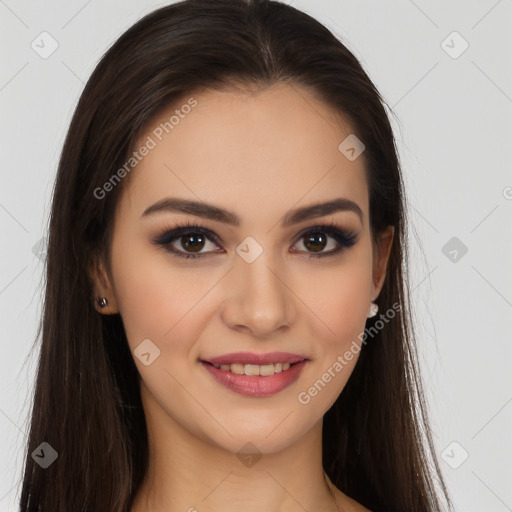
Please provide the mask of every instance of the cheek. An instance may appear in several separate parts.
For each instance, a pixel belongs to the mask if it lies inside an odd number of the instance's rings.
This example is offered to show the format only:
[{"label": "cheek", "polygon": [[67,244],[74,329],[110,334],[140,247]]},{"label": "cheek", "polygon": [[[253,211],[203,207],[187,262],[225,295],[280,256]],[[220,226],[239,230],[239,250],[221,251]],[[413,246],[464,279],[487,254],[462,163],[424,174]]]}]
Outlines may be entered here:
[{"label": "cheek", "polygon": [[[132,350],[144,339],[149,338],[161,349],[174,340],[181,339],[179,335],[180,331],[186,331],[191,340],[196,322],[190,322],[191,317],[197,319],[194,315],[199,308],[202,296],[206,295],[211,284],[191,269],[173,267],[167,259],[173,257],[165,254],[157,254],[152,250],[134,250],[122,257],[119,249],[113,252],[114,279],[116,286],[116,297],[127,335]],[[175,341],[173,350],[179,347]]]},{"label": "cheek", "polygon": [[311,336],[315,341],[313,355],[316,360],[305,380],[305,384],[298,398],[299,403],[311,407],[317,414],[324,413],[334,402],[345,386],[357,362],[361,348],[361,336],[364,331],[370,301],[371,285],[371,257],[364,247],[339,264],[323,268],[310,275],[308,292],[304,286],[302,296],[309,297],[306,302],[309,307],[309,328],[316,324],[316,333],[311,330]]},{"label": "cheek", "polygon": [[352,340],[364,327],[370,302],[371,278],[370,266],[365,262],[365,258],[353,257],[350,263],[329,268],[313,274],[305,291],[303,296],[307,297],[306,304],[317,317],[319,322],[325,327],[321,330],[326,334],[322,337],[327,345],[339,348]]},{"label": "cheek", "polygon": [[364,317],[369,305],[366,281],[363,275],[353,272],[349,274],[342,273],[337,280],[334,275],[326,282],[323,288],[324,295],[316,300],[322,319],[330,328],[335,334],[336,338],[345,338],[344,334],[353,331],[354,326],[359,325]]},{"label": "cheek", "polygon": [[315,324],[318,328],[316,335],[312,331],[312,337],[315,341],[313,356],[315,360],[304,380],[297,398],[301,411],[315,417],[322,415],[330,408],[346,385],[357,362],[361,348],[361,335],[364,330],[370,298],[369,294],[371,279],[366,266],[361,263],[327,271],[324,276],[317,275],[309,294],[311,310],[316,314],[310,314],[311,325]]}]

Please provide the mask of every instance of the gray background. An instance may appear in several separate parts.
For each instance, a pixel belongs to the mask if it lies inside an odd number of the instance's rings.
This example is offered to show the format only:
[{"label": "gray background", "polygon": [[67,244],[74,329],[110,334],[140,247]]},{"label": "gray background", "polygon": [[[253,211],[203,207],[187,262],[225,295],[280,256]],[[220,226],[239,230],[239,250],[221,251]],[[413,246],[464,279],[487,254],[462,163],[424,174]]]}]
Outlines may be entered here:
[{"label": "gray background", "polygon": [[[412,274],[412,298],[414,303],[421,358],[439,459],[458,512],[498,512],[512,510],[511,461],[512,387],[510,378],[512,301],[512,179],[510,151],[512,139],[512,0],[435,1],[417,0],[378,1],[286,0],[290,4],[313,15],[340,36],[359,59],[399,119],[393,119],[410,203]],[[0,0],[0,30],[2,65],[0,69],[1,143],[0,221],[2,244],[0,255],[0,310],[2,314],[0,372],[0,512],[16,510],[29,400],[33,385],[36,357],[28,357],[41,312],[42,266],[40,240],[45,236],[52,188],[61,147],[76,101],[99,58],[124,30],[145,14],[163,4],[147,0],[73,1]],[[33,41],[42,49],[40,33],[46,30],[59,46],[49,58],[42,58],[31,46]],[[51,41],[46,38],[44,46],[47,51]]]}]

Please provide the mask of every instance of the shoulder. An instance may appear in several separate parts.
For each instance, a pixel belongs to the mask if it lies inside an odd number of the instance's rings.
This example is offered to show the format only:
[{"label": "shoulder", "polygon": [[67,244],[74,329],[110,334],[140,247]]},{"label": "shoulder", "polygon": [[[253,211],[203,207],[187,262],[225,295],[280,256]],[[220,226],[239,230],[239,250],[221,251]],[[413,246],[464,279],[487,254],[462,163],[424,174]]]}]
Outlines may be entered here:
[{"label": "shoulder", "polygon": [[348,496],[338,489],[336,487],[334,490],[336,498],[339,504],[342,504],[344,508],[343,507],[344,512],[372,512],[372,511]]}]

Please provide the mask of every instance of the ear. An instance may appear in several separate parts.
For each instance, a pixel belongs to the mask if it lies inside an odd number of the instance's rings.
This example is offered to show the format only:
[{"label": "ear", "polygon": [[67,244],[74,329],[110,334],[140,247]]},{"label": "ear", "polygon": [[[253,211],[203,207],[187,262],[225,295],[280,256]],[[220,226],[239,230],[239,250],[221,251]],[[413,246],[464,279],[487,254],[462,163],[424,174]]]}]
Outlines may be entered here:
[{"label": "ear", "polygon": [[394,226],[388,226],[379,236],[374,253],[373,268],[372,291],[372,300],[375,300],[379,295],[385,280],[388,262],[394,236]]},{"label": "ear", "polygon": [[[115,314],[119,312],[118,306],[113,287],[102,258],[98,256],[91,257],[89,268],[89,274],[93,283],[94,295],[93,299],[95,308],[98,312],[108,315]],[[103,297],[107,299],[107,304],[104,308],[100,307],[97,301],[99,297]]]}]

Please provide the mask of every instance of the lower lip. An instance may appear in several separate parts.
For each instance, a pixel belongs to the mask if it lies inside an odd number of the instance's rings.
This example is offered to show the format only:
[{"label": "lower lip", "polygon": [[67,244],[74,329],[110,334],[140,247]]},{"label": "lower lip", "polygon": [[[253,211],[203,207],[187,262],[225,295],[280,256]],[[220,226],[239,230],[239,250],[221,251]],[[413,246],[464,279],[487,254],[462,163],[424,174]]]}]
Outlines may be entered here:
[{"label": "lower lip", "polygon": [[235,392],[242,395],[256,397],[260,397],[269,396],[277,393],[289,386],[298,378],[307,361],[307,359],[298,363],[291,365],[289,369],[282,371],[271,376],[253,376],[241,375],[219,369],[208,363],[201,361],[201,363],[206,369],[215,379],[216,381]]}]

